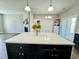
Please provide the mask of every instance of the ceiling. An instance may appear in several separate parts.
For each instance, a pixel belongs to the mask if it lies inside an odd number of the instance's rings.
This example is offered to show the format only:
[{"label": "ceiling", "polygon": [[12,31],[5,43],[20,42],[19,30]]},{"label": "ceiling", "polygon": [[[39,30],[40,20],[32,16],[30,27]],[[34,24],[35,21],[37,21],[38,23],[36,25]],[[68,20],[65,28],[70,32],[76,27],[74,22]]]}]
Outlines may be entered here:
[{"label": "ceiling", "polygon": [[[23,13],[25,11],[24,8],[26,6],[27,0],[0,0],[0,13]],[[29,4],[32,10],[33,14],[49,14],[49,12],[47,11],[49,4],[49,0],[29,0]],[[53,10],[50,14],[58,14],[70,8],[74,5],[75,5],[75,3],[79,0],[52,0],[52,4],[54,8],[54,12]]]}]

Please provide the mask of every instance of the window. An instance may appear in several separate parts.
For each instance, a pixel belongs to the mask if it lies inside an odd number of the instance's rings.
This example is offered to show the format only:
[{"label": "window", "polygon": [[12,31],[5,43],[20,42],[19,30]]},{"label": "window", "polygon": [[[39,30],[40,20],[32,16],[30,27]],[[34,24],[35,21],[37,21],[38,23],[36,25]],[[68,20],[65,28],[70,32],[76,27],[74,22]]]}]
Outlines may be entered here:
[{"label": "window", "polygon": [[73,18],[72,19],[72,20],[70,32],[73,33],[74,33],[75,26],[76,22],[76,17],[75,17]]}]

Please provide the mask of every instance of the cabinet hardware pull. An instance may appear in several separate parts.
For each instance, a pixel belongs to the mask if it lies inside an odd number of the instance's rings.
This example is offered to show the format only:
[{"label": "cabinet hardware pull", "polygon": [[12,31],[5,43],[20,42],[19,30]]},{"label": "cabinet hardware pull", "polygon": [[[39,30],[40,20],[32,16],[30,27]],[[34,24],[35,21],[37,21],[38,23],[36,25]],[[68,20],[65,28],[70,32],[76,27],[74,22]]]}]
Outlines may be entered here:
[{"label": "cabinet hardware pull", "polygon": [[54,56],[52,53],[52,58]]},{"label": "cabinet hardware pull", "polygon": [[24,55],[24,53],[21,54]]},{"label": "cabinet hardware pull", "polygon": [[22,49],[22,47],[19,48]]},{"label": "cabinet hardware pull", "polygon": [[56,48],[53,49],[56,50]]},{"label": "cabinet hardware pull", "polygon": [[55,58],[56,57],[59,55],[55,54]]},{"label": "cabinet hardware pull", "polygon": [[21,53],[18,54],[21,55]]}]

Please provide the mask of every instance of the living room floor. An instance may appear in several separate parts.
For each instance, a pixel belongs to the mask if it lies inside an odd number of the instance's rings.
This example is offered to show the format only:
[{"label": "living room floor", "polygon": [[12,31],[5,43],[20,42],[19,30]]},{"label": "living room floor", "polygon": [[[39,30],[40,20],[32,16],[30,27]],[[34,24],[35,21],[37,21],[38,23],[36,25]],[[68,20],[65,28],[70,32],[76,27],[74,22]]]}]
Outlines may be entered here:
[{"label": "living room floor", "polygon": [[[0,49],[0,59],[7,59],[6,54],[6,47],[4,41],[5,40],[14,36],[18,34],[13,34],[15,33],[11,34],[7,34],[3,33],[5,34],[0,34],[0,47],[3,47],[1,48]],[[79,51],[77,51],[74,47],[73,49],[73,53],[72,51],[71,59],[79,59]],[[5,55],[5,57],[2,56]],[[4,51],[3,52],[3,50],[4,50]]]},{"label": "living room floor", "polygon": [[74,49],[73,50],[72,54],[71,59],[79,59],[79,51],[78,51]]}]

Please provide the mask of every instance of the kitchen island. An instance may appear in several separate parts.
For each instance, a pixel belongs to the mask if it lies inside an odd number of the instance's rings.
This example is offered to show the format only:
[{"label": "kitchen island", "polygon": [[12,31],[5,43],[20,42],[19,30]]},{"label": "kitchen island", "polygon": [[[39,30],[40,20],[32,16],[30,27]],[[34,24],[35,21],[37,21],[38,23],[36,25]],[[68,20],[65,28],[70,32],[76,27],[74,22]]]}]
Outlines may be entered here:
[{"label": "kitchen island", "polygon": [[36,36],[36,33],[32,32],[27,32],[29,33],[23,33],[9,39],[5,41],[7,49],[8,57],[8,59],[70,59],[72,50],[72,48],[74,45],[75,44],[61,37],[55,33],[47,33],[41,32],[37,35],[39,36]]}]

